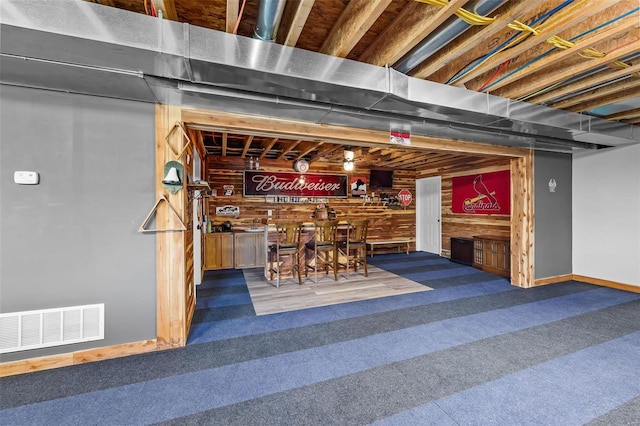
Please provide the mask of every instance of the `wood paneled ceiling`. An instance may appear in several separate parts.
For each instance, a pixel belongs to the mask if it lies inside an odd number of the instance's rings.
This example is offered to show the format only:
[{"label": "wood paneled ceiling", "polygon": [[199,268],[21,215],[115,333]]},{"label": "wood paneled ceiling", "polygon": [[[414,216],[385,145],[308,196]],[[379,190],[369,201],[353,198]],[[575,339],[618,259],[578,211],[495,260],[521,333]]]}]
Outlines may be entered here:
[{"label": "wood paneled ceiling", "polygon": [[[311,0],[287,0],[274,43],[382,66],[388,65],[411,76],[445,84],[463,86],[468,89],[574,112],[581,112],[612,120],[635,124],[640,124],[640,17],[639,0]],[[253,37],[259,8],[259,0],[90,0],[107,5],[139,13],[153,14],[161,10],[164,18],[248,37]],[[318,146],[304,155],[307,143],[293,141],[284,149],[275,149],[283,142],[265,139],[261,155],[291,157],[323,154],[329,156],[338,148]],[[422,41],[438,36],[445,40],[443,47],[429,53],[405,71],[401,66]],[[474,24],[457,36],[441,37],[445,28],[463,18]],[[466,13],[487,2],[500,6],[483,17]],[[218,149],[211,138],[210,149]]]},{"label": "wood paneled ceiling", "polygon": [[386,168],[443,172],[496,164],[508,164],[509,158],[499,158],[489,155],[484,156],[440,151],[415,150],[411,148],[391,147],[346,146],[338,144],[323,142],[296,140],[274,137],[233,134],[222,132],[213,132],[200,130],[208,155],[224,157],[240,157],[246,159],[253,158],[259,161],[268,160],[287,161],[292,164],[299,159],[304,159],[311,163],[317,162],[330,163],[337,165],[342,164],[344,157],[344,150],[348,149],[354,152],[356,167],[373,168]]}]

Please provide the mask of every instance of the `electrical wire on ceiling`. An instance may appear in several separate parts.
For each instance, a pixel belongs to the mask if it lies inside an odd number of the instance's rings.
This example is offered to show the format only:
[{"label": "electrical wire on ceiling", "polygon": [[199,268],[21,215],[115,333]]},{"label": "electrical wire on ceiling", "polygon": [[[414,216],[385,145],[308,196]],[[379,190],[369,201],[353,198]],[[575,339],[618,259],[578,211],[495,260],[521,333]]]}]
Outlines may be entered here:
[{"label": "electrical wire on ceiling", "polygon": [[[574,46],[573,42],[596,30],[596,29],[591,29],[572,37],[568,42],[557,36],[552,36],[546,41],[555,46],[555,47],[539,55],[500,78],[489,84],[486,84],[481,88],[477,91],[483,91],[489,89],[496,84],[511,76],[534,63],[542,59],[557,50],[555,48],[564,49],[570,48]],[[601,58],[607,55],[592,48],[582,50],[580,56],[588,59],[595,58]],[[640,7],[631,10],[598,26],[597,29],[607,26],[627,17],[634,13],[640,11]],[[523,95],[527,98],[538,94],[539,93]]]},{"label": "electrical wire on ceiling", "polygon": [[233,34],[237,34],[238,28],[243,15],[244,9],[246,4],[246,0],[243,0],[242,6],[241,6],[238,17],[237,18],[236,23],[233,30]]},{"label": "electrical wire on ceiling", "polygon": [[[451,77],[445,84],[452,84],[456,82],[492,57],[501,52],[507,50],[516,46],[525,40],[530,35],[538,31],[531,26],[538,24],[542,25],[548,23],[547,21],[553,16],[565,7],[572,3],[575,0],[567,0],[545,13],[528,24],[524,24],[518,21],[508,25],[512,29],[524,31],[510,37],[491,51],[471,62]],[[529,27],[531,30],[527,30]]]},{"label": "electrical wire on ceiling", "polygon": [[145,14],[157,17],[157,11],[155,8],[153,1],[145,0],[144,1]]},{"label": "electrical wire on ceiling", "polygon": [[[462,8],[458,8],[454,13],[458,17],[470,25],[488,25],[495,21],[495,18],[491,18],[479,15]],[[441,7],[445,7],[449,4],[447,0],[414,0],[421,3],[423,3]]]},{"label": "electrical wire on ceiling", "polygon": [[[595,75],[605,70],[605,68],[620,69],[624,69],[633,66],[626,62],[632,61],[640,57],[640,54],[635,54],[614,62],[603,65],[597,68],[588,70],[564,80],[545,87],[533,93],[521,96],[518,100],[527,100],[533,97],[540,96],[561,86],[573,83],[584,78]],[[581,90],[561,96],[556,98],[550,99],[540,103],[542,105],[547,105],[564,100],[594,89],[604,85],[610,84],[627,78],[630,76],[640,77],[640,72],[635,72],[623,77],[601,83],[595,86],[586,87]],[[625,65],[621,66],[617,65],[618,62]]]}]

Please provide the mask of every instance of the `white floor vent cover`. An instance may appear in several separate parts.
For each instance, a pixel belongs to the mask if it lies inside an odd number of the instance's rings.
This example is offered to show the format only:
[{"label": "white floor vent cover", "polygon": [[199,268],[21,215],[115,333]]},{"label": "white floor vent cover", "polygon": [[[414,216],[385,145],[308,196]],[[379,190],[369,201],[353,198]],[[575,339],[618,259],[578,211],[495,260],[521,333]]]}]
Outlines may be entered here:
[{"label": "white floor vent cover", "polygon": [[0,353],[6,353],[48,347],[104,339],[104,304],[89,305],[41,310],[0,314]]}]

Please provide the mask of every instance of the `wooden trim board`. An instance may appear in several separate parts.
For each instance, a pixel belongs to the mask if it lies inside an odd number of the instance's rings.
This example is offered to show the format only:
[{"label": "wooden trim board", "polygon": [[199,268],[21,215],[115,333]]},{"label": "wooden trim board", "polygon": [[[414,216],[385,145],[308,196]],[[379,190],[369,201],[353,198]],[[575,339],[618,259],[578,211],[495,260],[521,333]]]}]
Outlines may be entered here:
[{"label": "wooden trim board", "polygon": [[539,286],[567,281],[573,279],[573,274],[563,274],[565,275],[561,275],[544,278],[540,279],[536,279],[534,282],[534,286]]},{"label": "wooden trim board", "polygon": [[640,293],[640,286],[596,278],[575,274],[564,274],[535,280],[535,286],[539,286],[557,283],[572,280],[595,285],[612,288],[629,292]]},{"label": "wooden trim board", "polygon": [[572,277],[573,280],[596,285],[617,289],[636,293],[640,293],[640,286],[625,283],[621,283],[613,281],[590,277],[585,276],[576,274],[573,274]]},{"label": "wooden trim board", "polygon": [[54,355],[0,363],[0,377],[3,377],[68,366],[109,359],[150,352],[157,350],[156,339],[142,341],[115,345]]}]

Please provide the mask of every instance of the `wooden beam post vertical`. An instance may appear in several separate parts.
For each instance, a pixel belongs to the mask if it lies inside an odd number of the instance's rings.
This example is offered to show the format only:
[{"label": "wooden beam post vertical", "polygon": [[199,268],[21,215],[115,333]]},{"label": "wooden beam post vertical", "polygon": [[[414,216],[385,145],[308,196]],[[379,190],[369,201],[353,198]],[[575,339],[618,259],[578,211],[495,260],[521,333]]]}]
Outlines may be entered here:
[{"label": "wooden beam post vertical", "polygon": [[[185,274],[185,236],[183,231],[156,232],[156,243],[157,317],[157,346],[159,350],[183,346],[186,344],[185,321],[185,300],[184,291],[186,279]],[[163,194],[184,222],[185,216],[185,210],[187,193],[186,180],[183,175],[184,188],[173,195],[165,189],[162,182],[166,162],[176,160],[177,156],[171,147],[180,151],[184,145],[184,138],[182,132],[176,131],[171,132],[176,122],[180,122],[181,114],[181,108],[163,105],[157,105],[156,113],[156,199]],[[168,205],[158,209],[156,219],[158,224],[165,223],[170,220],[168,216]],[[184,158],[178,161],[184,162]]]},{"label": "wooden beam post vertical", "polygon": [[534,162],[533,149],[524,156],[511,160],[512,205],[511,222],[511,283],[516,286],[527,288],[534,285]]}]

